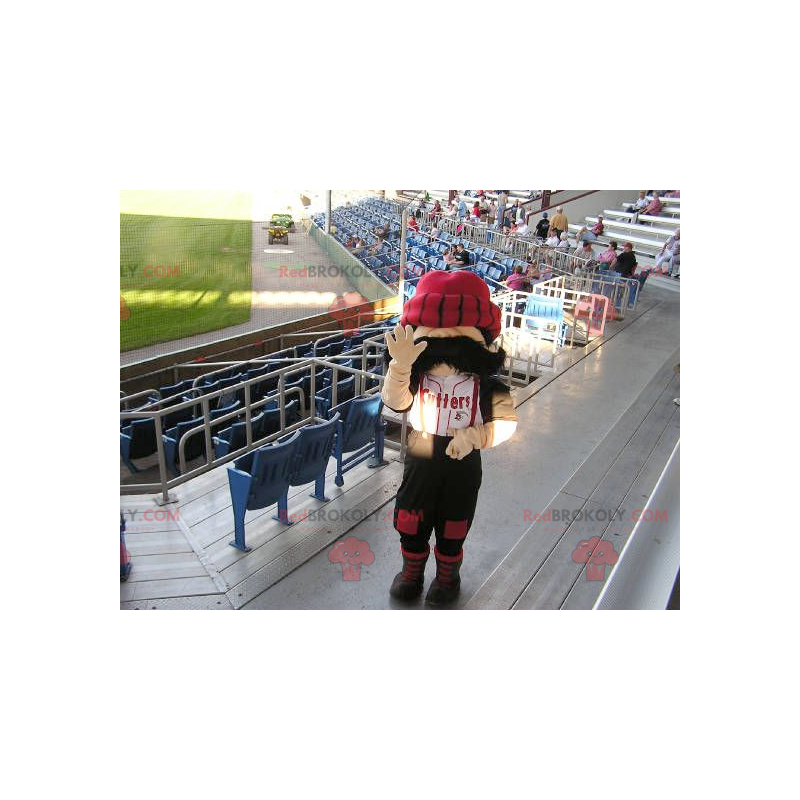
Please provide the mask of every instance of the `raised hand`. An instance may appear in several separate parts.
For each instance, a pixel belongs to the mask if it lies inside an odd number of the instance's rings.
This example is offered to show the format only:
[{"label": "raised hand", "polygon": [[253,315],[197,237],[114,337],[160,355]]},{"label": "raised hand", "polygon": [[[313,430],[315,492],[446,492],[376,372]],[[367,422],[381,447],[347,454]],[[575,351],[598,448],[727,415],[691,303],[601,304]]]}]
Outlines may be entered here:
[{"label": "raised hand", "polygon": [[406,325],[404,329],[399,323],[391,332],[387,331],[385,337],[387,348],[391,357],[400,366],[410,367],[427,347],[427,342],[414,343],[414,335],[412,325]]}]

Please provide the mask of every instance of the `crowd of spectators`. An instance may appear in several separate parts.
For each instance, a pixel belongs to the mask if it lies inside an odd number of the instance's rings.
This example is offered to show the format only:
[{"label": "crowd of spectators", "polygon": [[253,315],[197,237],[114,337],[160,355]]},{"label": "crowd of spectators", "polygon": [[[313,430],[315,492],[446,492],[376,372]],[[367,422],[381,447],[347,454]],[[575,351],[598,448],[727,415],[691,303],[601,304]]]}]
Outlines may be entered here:
[{"label": "crowd of spectators", "polygon": [[[510,203],[508,190],[487,190],[496,195],[496,199],[489,198],[486,190],[466,190],[444,207],[437,198],[430,212],[435,217],[430,239],[439,237],[438,221],[442,216],[458,220],[457,233],[461,233],[465,224],[486,224],[507,234],[540,239],[545,247],[566,252],[571,249],[569,241],[569,221],[562,206],[557,206],[551,218],[546,210],[535,224],[528,219],[534,215],[527,212],[520,197]],[[582,226],[575,236],[575,248],[573,255],[589,260],[588,265],[619,272],[626,277],[633,276],[638,266],[632,243],[624,243],[621,249],[618,242],[612,241],[596,256],[592,247],[605,232],[604,216],[599,214],[593,227]],[[662,198],[680,198],[680,190],[641,190],[637,199],[630,205],[633,224],[640,224],[639,216],[659,216],[663,210]],[[654,271],[679,278],[680,252],[680,229],[665,242],[655,261]],[[443,255],[448,268],[456,269],[469,264],[469,254],[463,247],[457,246]],[[410,230],[417,232],[419,225],[412,215],[409,222]],[[643,285],[649,272],[646,268],[644,275],[637,276]],[[538,196],[540,192],[530,192],[531,197]],[[463,199],[469,197],[471,204]]]}]

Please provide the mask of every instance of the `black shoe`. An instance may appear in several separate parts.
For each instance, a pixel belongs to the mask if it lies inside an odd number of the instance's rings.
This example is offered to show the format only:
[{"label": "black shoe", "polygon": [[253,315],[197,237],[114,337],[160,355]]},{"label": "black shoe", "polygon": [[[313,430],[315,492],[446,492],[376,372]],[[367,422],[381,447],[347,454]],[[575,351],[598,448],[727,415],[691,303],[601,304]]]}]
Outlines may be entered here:
[{"label": "black shoe", "polygon": [[401,545],[401,551],[403,558],[403,570],[396,575],[390,589],[390,595],[396,599],[409,600],[416,598],[421,594],[424,584],[424,571],[430,550],[429,546],[425,553],[415,553],[405,550]]},{"label": "black shoe", "polygon": [[445,585],[439,582],[437,577],[431,584],[425,599],[425,605],[432,607],[443,607],[451,605],[456,599],[460,591],[460,579],[448,585]]},{"label": "black shoe", "polygon": [[430,586],[425,599],[425,604],[432,607],[441,607],[451,605],[457,597],[460,591],[460,568],[463,558],[463,551],[456,556],[446,556],[442,554],[435,548],[435,556],[437,564],[437,574]]}]

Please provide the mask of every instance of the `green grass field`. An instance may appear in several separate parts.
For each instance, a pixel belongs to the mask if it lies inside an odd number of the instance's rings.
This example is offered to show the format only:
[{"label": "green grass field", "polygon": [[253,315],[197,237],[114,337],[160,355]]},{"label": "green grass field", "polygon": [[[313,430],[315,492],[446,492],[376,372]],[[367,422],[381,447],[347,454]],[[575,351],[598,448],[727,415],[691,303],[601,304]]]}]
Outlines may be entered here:
[{"label": "green grass field", "polygon": [[252,227],[250,195],[242,192],[186,191],[121,192],[120,237],[120,283],[121,299],[120,350],[125,351],[231,326],[248,320],[250,316],[251,262]]}]

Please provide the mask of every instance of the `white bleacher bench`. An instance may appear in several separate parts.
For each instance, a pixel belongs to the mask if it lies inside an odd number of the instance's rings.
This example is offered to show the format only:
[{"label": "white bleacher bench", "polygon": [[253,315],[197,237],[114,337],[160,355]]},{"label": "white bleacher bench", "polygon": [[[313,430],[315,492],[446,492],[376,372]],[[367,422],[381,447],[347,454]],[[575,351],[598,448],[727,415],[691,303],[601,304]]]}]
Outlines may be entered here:
[{"label": "white bleacher bench", "polygon": [[[674,234],[675,229],[652,226],[618,221],[610,221],[604,219],[604,229],[606,233],[610,229],[619,230],[625,233],[629,233],[634,234],[638,233],[645,234],[658,238],[666,239]],[[598,222],[598,217],[585,217],[586,222],[585,226],[590,229]]]},{"label": "white bleacher bench", "polygon": [[[591,245],[598,246],[602,244],[607,246],[612,241],[616,241],[621,249],[623,243],[630,242],[634,247],[634,251],[639,255],[652,257],[662,251],[663,243],[623,234],[617,235],[609,235],[605,233],[598,237]],[[582,226],[577,226],[569,225],[570,233],[574,227],[573,237]]]},{"label": "white bleacher bench", "polygon": [[[660,216],[639,214],[639,223],[648,222],[656,223],[662,226],[669,226],[680,227],[680,218],[674,218],[670,216]],[[631,212],[609,209],[605,209],[603,215],[605,219],[618,219],[628,221],[632,219],[633,215]]]},{"label": "white bleacher bench", "polygon": [[[680,206],[669,206],[664,204],[662,199],[662,214],[670,216],[680,215]],[[636,203],[621,203],[622,207],[627,211],[633,209]]]}]

